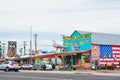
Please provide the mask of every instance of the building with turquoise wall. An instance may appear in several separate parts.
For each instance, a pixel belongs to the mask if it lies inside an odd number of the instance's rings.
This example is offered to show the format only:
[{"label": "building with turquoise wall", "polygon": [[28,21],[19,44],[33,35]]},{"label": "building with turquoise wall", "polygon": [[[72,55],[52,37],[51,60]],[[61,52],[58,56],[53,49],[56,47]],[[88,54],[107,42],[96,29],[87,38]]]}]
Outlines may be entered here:
[{"label": "building with turquoise wall", "polygon": [[90,33],[88,34],[80,34],[80,33],[76,31],[75,30],[71,36],[66,36],[64,39],[63,45],[66,46],[67,46],[67,52],[73,52],[80,51],[84,51],[91,50],[91,34]]},{"label": "building with turquoise wall", "polygon": [[[95,64],[97,66],[105,65],[110,64],[110,65],[113,64],[120,67],[120,35],[115,34],[103,33],[94,32],[80,31],[76,30],[69,36],[65,36],[64,38],[63,45],[67,47],[66,48],[65,52],[67,52],[69,54],[73,53],[74,54],[75,54],[74,58],[71,57],[72,60],[70,60],[75,62],[75,59],[79,57],[80,58],[76,60],[79,61],[80,59],[80,65],[85,65],[86,63],[90,63],[90,65]],[[85,60],[88,59],[87,61]],[[87,50],[87,54],[86,52]],[[71,56],[73,56],[72,54]]]}]

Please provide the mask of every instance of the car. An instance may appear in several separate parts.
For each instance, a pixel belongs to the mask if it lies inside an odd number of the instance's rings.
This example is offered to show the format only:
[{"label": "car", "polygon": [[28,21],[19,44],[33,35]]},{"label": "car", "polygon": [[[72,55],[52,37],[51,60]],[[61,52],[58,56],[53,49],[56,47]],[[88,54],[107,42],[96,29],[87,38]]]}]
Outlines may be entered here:
[{"label": "car", "polygon": [[22,65],[20,69],[23,70],[32,70],[33,66],[34,65],[29,64],[26,64]]},{"label": "car", "polygon": [[50,63],[50,62],[45,61],[41,61],[40,64],[41,70],[52,70],[53,69],[51,64]]},{"label": "car", "polygon": [[11,70],[18,71],[18,63],[14,61],[6,61],[2,63],[0,67],[0,69],[6,71],[7,72]]},{"label": "car", "polygon": [[0,65],[0,70],[2,70],[2,66],[4,63],[5,62],[1,62]]},{"label": "car", "polygon": [[41,68],[40,64],[33,64],[33,65],[32,69],[35,70],[40,70]]},{"label": "car", "polygon": [[19,63],[18,65],[19,71],[23,65],[24,64]]}]

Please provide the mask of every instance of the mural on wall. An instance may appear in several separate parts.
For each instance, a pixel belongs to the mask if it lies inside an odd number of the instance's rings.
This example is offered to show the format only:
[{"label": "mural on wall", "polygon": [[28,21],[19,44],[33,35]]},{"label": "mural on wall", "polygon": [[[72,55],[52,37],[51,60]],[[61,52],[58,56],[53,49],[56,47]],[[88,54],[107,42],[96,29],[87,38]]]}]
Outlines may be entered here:
[{"label": "mural on wall", "polygon": [[92,45],[92,60],[98,60],[100,56],[100,46],[98,45]]},{"label": "mural on wall", "polygon": [[113,58],[112,51],[112,46],[108,45],[101,45],[100,48],[100,58],[105,59],[109,59]]},{"label": "mural on wall", "polygon": [[8,41],[8,55],[7,53],[8,57],[15,57],[17,52],[17,42],[15,41]]},{"label": "mural on wall", "polygon": [[[75,33],[71,36],[65,37],[64,40],[64,46],[67,46],[67,51],[69,52],[76,51],[80,51],[91,50],[91,34],[80,34],[82,35],[78,34],[77,36],[77,33]],[[74,36],[74,34],[75,34],[75,35]]]}]

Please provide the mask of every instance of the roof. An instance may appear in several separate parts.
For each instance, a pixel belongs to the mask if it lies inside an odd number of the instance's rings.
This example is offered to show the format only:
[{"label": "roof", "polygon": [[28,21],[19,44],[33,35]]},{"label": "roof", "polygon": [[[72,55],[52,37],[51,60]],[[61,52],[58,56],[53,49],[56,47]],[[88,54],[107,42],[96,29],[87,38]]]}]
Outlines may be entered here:
[{"label": "roof", "polygon": [[92,34],[91,37],[92,44],[96,44],[107,45],[120,45],[120,35],[116,34],[103,33],[93,32],[81,31],[75,30],[81,34],[86,34],[91,33]]}]

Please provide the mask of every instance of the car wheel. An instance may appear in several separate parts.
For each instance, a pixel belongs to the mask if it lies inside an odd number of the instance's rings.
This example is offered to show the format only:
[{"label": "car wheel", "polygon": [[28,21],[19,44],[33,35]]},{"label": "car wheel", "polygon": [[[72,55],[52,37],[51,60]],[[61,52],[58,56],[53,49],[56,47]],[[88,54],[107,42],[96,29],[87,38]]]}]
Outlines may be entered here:
[{"label": "car wheel", "polygon": [[43,70],[46,70],[45,66],[44,68],[43,66]]},{"label": "car wheel", "polygon": [[20,69],[21,70],[23,70],[22,66]]},{"label": "car wheel", "polygon": [[17,72],[18,72],[18,69],[13,70]]},{"label": "car wheel", "polygon": [[9,68],[7,66],[5,70],[7,73],[9,70]]}]

